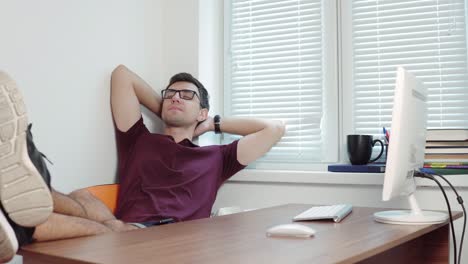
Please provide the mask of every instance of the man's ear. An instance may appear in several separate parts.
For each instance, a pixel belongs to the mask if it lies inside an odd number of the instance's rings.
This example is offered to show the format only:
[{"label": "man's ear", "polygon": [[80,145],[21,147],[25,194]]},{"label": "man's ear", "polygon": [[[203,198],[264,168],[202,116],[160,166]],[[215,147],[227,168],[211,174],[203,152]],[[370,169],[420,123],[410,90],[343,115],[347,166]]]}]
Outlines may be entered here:
[{"label": "man's ear", "polygon": [[197,119],[198,122],[201,122],[206,120],[208,116],[208,109],[204,108],[203,107],[200,111],[198,116]]}]

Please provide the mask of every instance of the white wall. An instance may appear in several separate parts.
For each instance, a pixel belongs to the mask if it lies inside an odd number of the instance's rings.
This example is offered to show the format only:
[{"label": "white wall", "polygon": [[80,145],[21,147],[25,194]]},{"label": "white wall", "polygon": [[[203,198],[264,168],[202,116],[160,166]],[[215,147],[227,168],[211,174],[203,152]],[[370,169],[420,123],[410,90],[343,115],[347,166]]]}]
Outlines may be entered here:
[{"label": "white wall", "polygon": [[[210,96],[210,115],[222,114],[224,98],[223,88],[224,80],[223,76],[224,72],[223,67],[223,19],[222,13],[219,12],[223,10],[223,1],[215,0],[199,0],[198,22],[199,26],[198,31],[199,32],[198,49],[199,58],[198,65],[198,79],[204,84],[208,91]],[[199,139],[199,145],[206,145],[219,144],[220,140],[220,135],[206,134]]]},{"label": "white wall", "polygon": [[198,1],[190,0],[163,0],[162,8],[163,22],[163,36],[161,40],[163,47],[163,60],[164,62],[162,71],[165,77],[169,78],[174,74],[180,72],[188,72],[197,77],[198,73]]},{"label": "white wall", "polygon": [[143,76],[149,83],[158,88],[166,81],[162,79],[162,44],[160,40],[162,36],[161,1],[106,0],[94,1],[90,0],[76,1],[45,0],[41,1],[12,0],[1,0],[0,5],[0,69],[6,71],[16,79],[24,95],[37,145],[55,164],[50,167],[53,177],[53,184],[58,190],[69,191],[82,187],[100,183],[109,183],[115,181],[116,157],[113,126],[110,109],[109,90],[110,73],[115,66],[121,63],[125,64]]}]

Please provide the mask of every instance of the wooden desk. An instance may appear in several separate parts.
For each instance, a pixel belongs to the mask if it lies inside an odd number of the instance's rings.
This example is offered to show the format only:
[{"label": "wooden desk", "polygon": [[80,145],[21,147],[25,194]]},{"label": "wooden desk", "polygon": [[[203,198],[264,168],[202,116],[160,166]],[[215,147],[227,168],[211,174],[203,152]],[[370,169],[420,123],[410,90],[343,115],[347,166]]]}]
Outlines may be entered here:
[{"label": "wooden desk", "polygon": [[[434,225],[419,225],[415,226],[382,224],[374,221],[373,213],[383,209],[373,208],[354,208],[352,213],[339,224],[327,221],[301,222],[317,230],[315,237],[307,239],[287,238],[272,238],[266,236],[266,231],[269,227],[279,224],[290,223],[292,217],[307,209],[310,205],[291,204],[231,215],[172,224],[122,233],[113,233],[97,236],[28,245],[18,252],[24,257],[24,263],[172,263],[325,263],[449,263],[449,223]],[[456,212],[453,218],[459,218],[463,214]]]}]

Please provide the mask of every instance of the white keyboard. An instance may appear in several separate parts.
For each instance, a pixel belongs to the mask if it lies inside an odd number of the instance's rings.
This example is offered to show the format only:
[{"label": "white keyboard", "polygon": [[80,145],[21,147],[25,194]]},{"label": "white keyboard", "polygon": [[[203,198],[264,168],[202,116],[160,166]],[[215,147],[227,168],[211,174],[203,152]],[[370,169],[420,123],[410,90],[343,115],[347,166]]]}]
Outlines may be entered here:
[{"label": "white keyboard", "polygon": [[332,219],[336,222],[339,222],[344,218],[352,211],[352,205],[346,204],[338,204],[340,205],[320,206],[312,207],[298,215],[293,218],[294,221],[309,220],[313,220]]}]

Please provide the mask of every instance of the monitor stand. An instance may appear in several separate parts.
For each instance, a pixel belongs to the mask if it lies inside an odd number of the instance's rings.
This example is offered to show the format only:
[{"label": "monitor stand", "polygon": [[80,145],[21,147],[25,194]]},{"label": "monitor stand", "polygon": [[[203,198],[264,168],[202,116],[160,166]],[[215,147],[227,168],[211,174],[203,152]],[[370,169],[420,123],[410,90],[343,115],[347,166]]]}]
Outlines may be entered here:
[{"label": "monitor stand", "polygon": [[449,218],[447,213],[428,211],[423,211],[420,209],[414,194],[410,194],[408,198],[410,204],[411,210],[403,210],[383,211],[374,213],[374,217],[377,222],[392,224],[409,225],[432,224],[443,223]]}]

